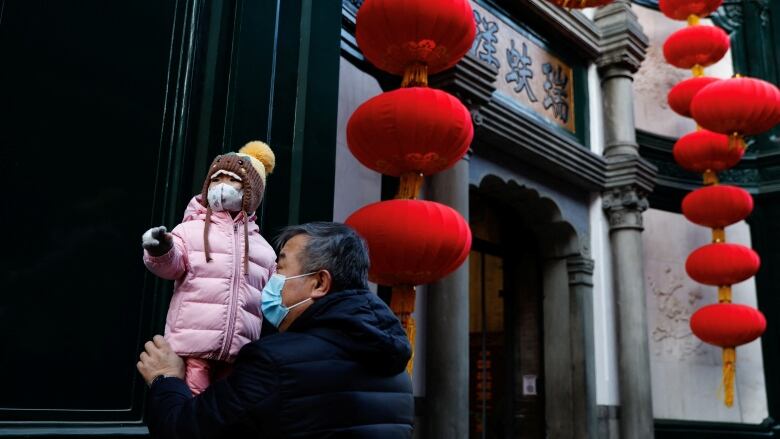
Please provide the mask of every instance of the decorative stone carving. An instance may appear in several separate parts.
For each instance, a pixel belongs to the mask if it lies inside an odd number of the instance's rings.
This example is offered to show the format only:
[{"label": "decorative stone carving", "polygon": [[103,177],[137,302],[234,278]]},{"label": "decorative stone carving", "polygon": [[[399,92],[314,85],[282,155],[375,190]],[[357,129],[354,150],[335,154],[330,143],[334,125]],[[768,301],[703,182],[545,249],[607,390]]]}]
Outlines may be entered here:
[{"label": "decorative stone carving", "polygon": [[690,328],[690,319],[692,315],[701,305],[704,294],[699,286],[692,288],[684,282],[684,274],[677,273],[668,265],[663,268],[662,278],[654,278],[647,275],[647,280],[650,294],[655,298],[655,320],[651,325],[652,346],[655,356],[671,358],[684,362],[689,357],[702,355],[706,353],[701,349],[703,342],[694,336]]},{"label": "decorative stone carving", "polygon": [[569,276],[569,285],[580,285],[593,286],[593,282],[592,277],[595,264],[594,260],[584,255],[580,255],[567,258],[567,268]]},{"label": "decorative stone carving", "polygon": [[633,74],[638,70],[644,58],[648,43],[648,38],[643,32],[636,15],[632,10],[628,0],[618,0],[597,10],[594,20],[603,33],[601,42],[602,54],[596,62],[600,70],[618,67],[626,69]]},{"label": "decorative stone carving", "polygon": [[603,202],[602,206],[609,218],[610,230],[623,229],[627,228],[643,230],[642,212],[649,207],[645,193],[633,186],[623,186],[603,193]]}]

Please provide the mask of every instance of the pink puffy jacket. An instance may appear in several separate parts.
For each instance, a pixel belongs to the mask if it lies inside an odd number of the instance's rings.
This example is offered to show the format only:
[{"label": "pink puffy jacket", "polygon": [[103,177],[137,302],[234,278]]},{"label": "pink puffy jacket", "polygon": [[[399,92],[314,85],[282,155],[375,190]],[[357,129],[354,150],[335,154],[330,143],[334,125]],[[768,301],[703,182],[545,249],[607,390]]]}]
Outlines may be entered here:
[{"label": "pink puffy jacket", "polygon": [[161,278],[175,280],[174,292],[168,311],[164,336],[178,355],[232,361],[242,346],[259,338],[262,320],[260,305],[262,289],[276,268],[276,256],[274,250],[260,234],[254,215],[249,219],[249,275],[243,274],[244,238],[244,222],[248,220],[241,213],[234,219],[226,212],[212,212],[209,236],[211,263],[205,260],[203,233],[207,209],[199,202],[199,195],[191,200],[185,212],[183,222],[173,229],[173,248],[163,256],[155,257],[144,251],[144,263],[149,270]]}]

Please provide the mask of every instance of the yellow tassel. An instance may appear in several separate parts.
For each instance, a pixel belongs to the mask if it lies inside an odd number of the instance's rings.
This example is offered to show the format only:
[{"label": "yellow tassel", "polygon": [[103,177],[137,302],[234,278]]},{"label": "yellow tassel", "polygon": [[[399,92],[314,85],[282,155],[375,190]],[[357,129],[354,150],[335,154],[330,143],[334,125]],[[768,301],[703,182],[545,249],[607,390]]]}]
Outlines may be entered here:
[{"label": "yellow tassel", "polygon": [[700,17],[694,14],[692,14],[687,18],[687,22],[689,26],[693,26],[698,25],[700,21]]},{"label": "yellow tassel", "polygon": [[718,303],[731,303],[732,299],[732,294],[731,285],[725,286],[718,286]]},{"label": "yellow tassel", "polygon": [[732,407],[734,398],[735,365],[736,361],[736,352],[735,348],[724,348],[723,351],[723,373],[722,371],[723,379],[722,383],[724,390],[724,402],[727,407]]},{"label": "yellow tassel", "polygon": [[420,62],[414,62],[407,66],[405,70],[401,87],[428,87],[428,65]]},{"label": "yellow tassel", "polygon": [[696,64],[691,69],[692,75],[695,77],[700,77],[704,76],[704,69],[705,68],[700,65]]},{"label": "yellow tassel", "polygon": [[716,228],[712,229],[712,242],[715,243],[722,243],[726,241],[725,230],[722,228]]},{"label": "yellow tassel", "polygon": [[410,314],[406,320],[404,327],[406,331],[412,350],[411,351],[411,356],[406,368],[407,372],[411,377],[413,373],[414,357],[414,351],[416,332],[416,327],[415,320]]},{"label": "yellow tassel", "polygon": [[717,185],[719,182],[718,178],[716,173],[708,169],[703,175],[703,184],[706,186]]},{"label": "yellow tassel", "polygon": [[411,377],[413,369],[414,351],[414,342],[416,331],[414,319],[411,314],[413,313],[415,306],[415,288],[412,286],[394,286],[392,292],[390,307],[399,319],[407,334],[412,350],[412,355],[407,365],[407,371]]},{"label": "yellow tassel", "polygon": [[747,147],[743,137],[739,133],[735,132],[729,136],[729,141],[728,148],[731,152],[734,148],[738,148],[743,151],[744,151]]},{"label": "yellow tassel", "polygon": [[399,187],[395,199],[417,199],[424,180],[423,174],[416,172],[401,174]]}]

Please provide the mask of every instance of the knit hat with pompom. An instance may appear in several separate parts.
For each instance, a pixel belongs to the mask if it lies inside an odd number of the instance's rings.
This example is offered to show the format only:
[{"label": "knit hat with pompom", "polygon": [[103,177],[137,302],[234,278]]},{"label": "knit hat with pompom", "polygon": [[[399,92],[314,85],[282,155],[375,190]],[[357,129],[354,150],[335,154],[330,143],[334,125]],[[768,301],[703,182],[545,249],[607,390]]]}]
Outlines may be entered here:
[{"label": "knit hat with pompom", "polygon": [[[275,155],[268,145],[260,141],[250,141],[236,153],[229,153],[217,156],[209,168],[203,185],[200,202],[207,208],[207,216],[204,229],[204,236],[205,250],[207,261],[211,260],[209,252],[208,231],[211,220],[212,210],[208,203],[208,189],[212,178],[221,174],[226,174],[242,182],[243,188],[242,213],[247,217],[256,211],[262,201],[265,189],[267,176],[273,171],[275,164]],[[245,271],[248,266],[248,244],[247,221],[245,221],[245,251],[246,257],[244,263]]]}]

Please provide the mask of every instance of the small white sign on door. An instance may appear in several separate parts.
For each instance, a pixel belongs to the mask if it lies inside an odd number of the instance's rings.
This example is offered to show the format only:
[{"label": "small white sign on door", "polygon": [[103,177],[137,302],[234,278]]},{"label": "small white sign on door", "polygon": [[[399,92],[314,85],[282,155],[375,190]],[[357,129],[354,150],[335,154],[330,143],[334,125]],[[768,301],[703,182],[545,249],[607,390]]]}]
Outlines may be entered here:
[{"label": "small white sign on door", "polygon": [[523,396],[532,395],[537,395],[536,383],[537,375],[523,375]]}]

